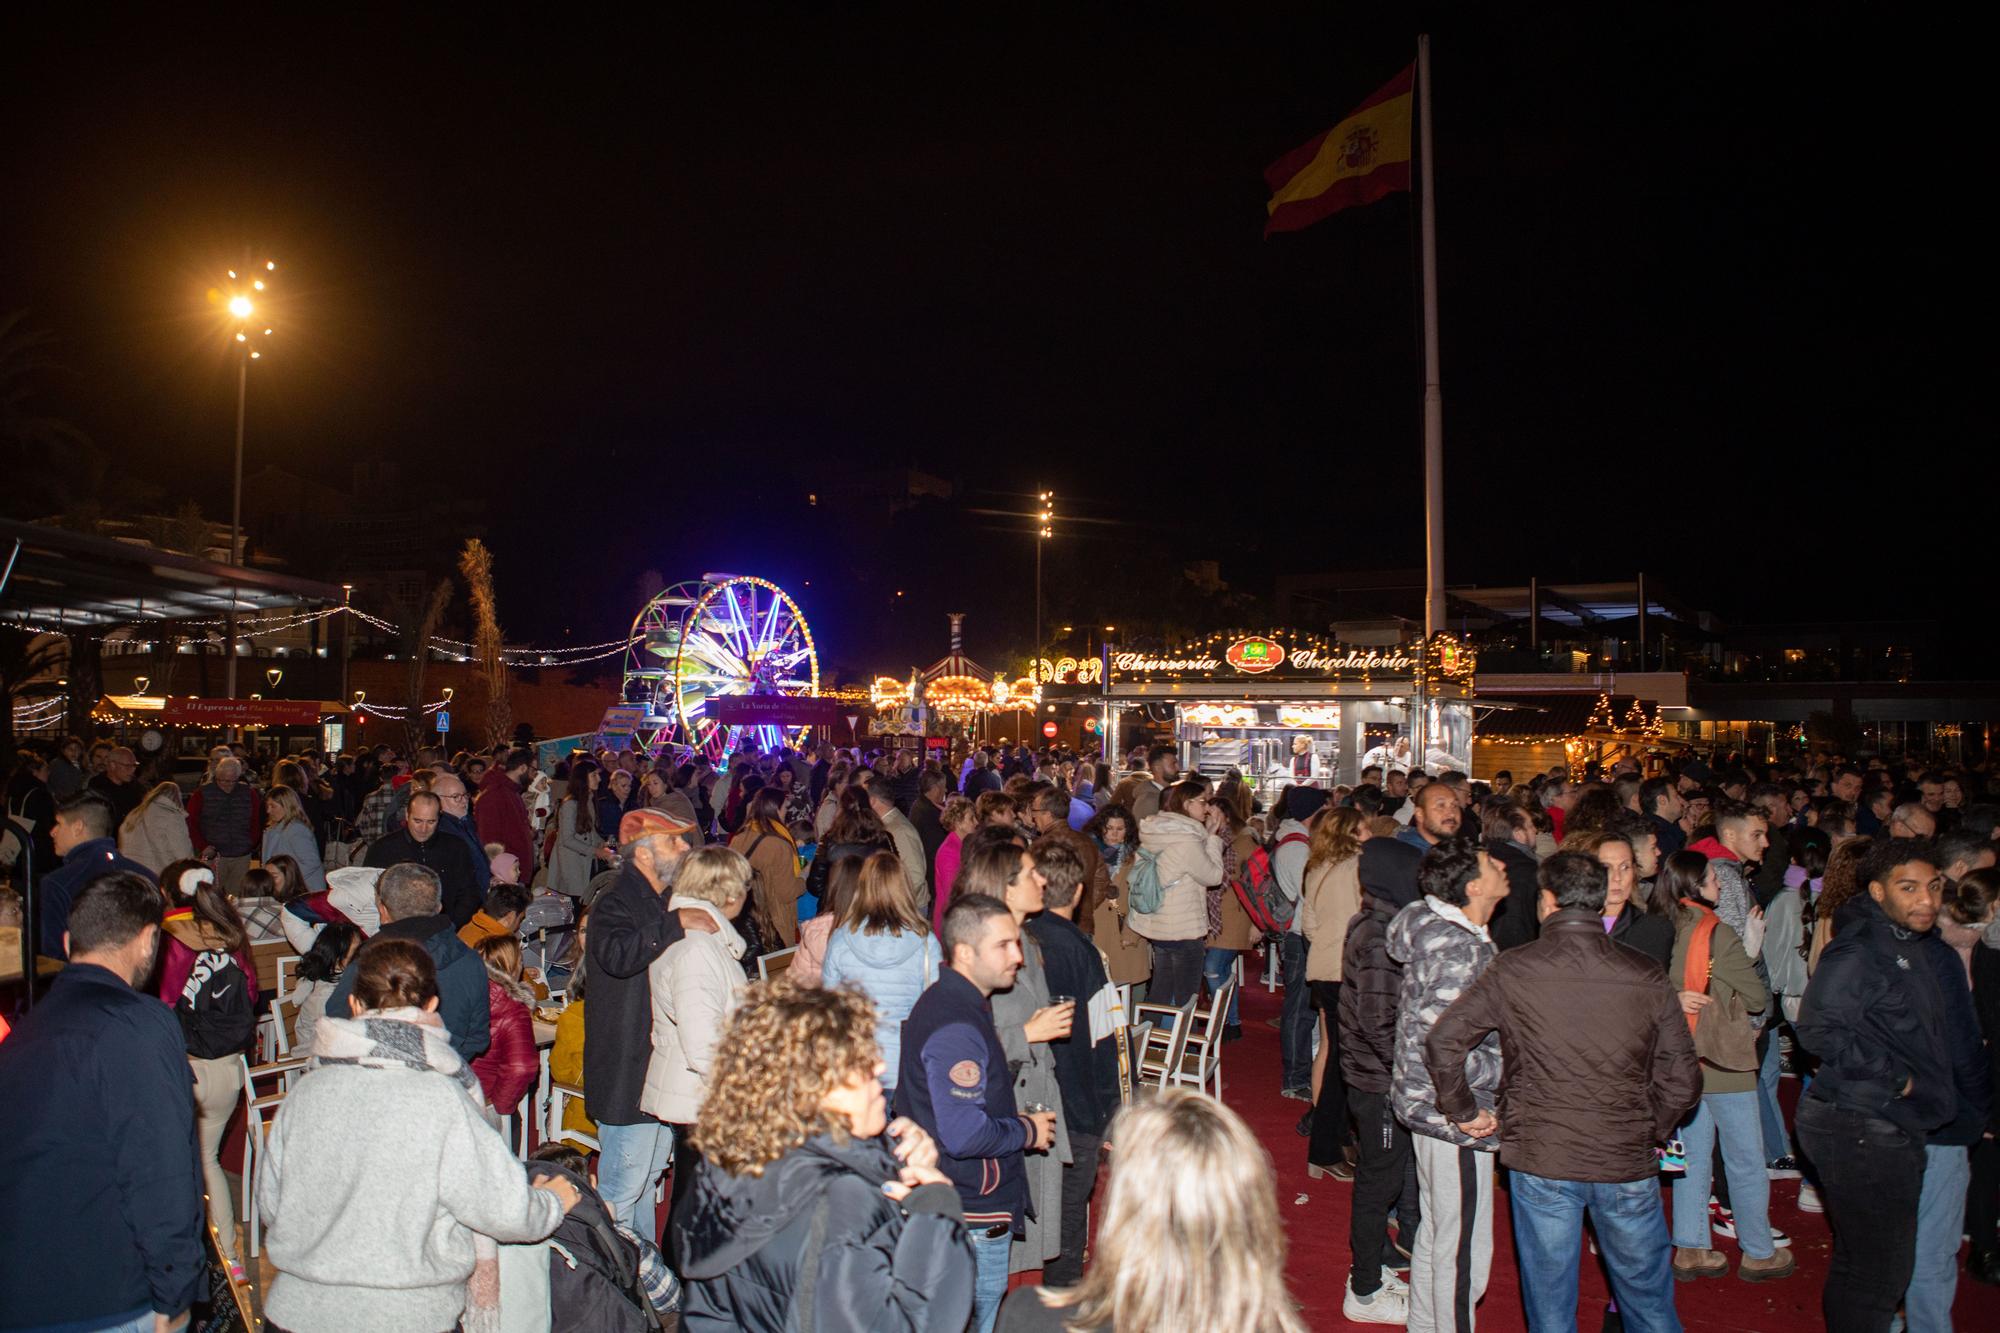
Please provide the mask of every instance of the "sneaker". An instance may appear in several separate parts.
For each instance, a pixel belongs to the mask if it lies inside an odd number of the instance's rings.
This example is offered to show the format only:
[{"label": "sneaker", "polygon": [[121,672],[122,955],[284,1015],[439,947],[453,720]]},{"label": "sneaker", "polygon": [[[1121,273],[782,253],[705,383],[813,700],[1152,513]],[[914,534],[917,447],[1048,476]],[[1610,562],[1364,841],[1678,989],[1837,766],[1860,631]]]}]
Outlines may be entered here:
[{"label": "sneaker", "polygon": [[1824,1212],[1824,1205],[1816,1188],[1810,1182],[1801,1182],[1798,1199],[1798,1206],[1801,1211],[1810,1213],[1819,1214]]},{"label": "sneaker", "polygon": [[1399,1292],[1385,1284],[1365,1299],[1355,1295],[1351,1278],[1346,1282],[1342,1310],[1345,1319],[1354,1323],[1403,1325],[1408,1322],[1408,1303],[1407,1288]]},{"label": "sneaker", "polygon": [[1282,1089],[1281,1096],[1310,1104],[1312,1100],[1312,1094],[1309,1086],[1302,1086]]},{"label": "sneaker", "polygon": [[1769,1227],[1773,1245],[1781,1249],[1789,1249],[1792,1244],[1792,1238],[1772,1223]]},{"label": "sneaker", "polygon": [[1676,1246],[1672,1259],[1672,1274],[1676,1281],[1691,1282],[1701,1278],[1714,1278],[1726,1276],[1730,1270],[1727,1257],[1714,1249],[1694,1249]]},{"label": "sneaker", "polygon": [[1761,1260],[1745,1257],[1738,1263],[1737,1276],[1745,1282],[1755,1282],[1779,1280],[1789,1277],[1796,1272],[1796,1261],[1788,1249],[1776,1249],[1770,1257]]},{"label": "sneaker", "polygon": [[1385,1266],[1380,1271],[1382,1290],[1388,1290],[1407,1296],[1408,1292],[1408,1282],[1393,1268]]},{"label": "sneaker", "polygon": [[1797,1158],[1789,1153],[1772,1160],[1767,1167],[1767,1178],[1775,1180],[1780,1179],[1797,1179],[1801,1177],[1801,1172]]},{"label": "sneaker", "polygon": [[1737,1235],[1732,1210],[1711,1198],[1709,1208],[1711,1229],[1717,1234],[1734,1240]]}]

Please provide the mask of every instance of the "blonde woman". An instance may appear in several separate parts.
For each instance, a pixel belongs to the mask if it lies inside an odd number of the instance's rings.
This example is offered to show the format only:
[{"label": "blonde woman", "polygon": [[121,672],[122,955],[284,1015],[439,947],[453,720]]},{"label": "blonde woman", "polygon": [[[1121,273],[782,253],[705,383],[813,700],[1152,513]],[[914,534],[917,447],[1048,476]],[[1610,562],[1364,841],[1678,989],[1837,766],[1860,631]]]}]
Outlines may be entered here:
[{"label": "blonde woman", "polygon": [[181,790],[175,782],[167,781],[153,787],[125,819],[118,830],[118,849],[121,854],[144,865],[157,876],[173,862],[194,857]]},{"label": "blonde woman", "polygon": [[317,841],[299,795],[291,788],[280,785],[272,788],[265,800],[267,826],[262,839],[260,861],[267,862],[280,855],[290,856],[296,863],[308,892],[325,891],[327,884]]},{"label": "blonde woman", "polygon": [[939,944],[912,903],[898,858],[891,852],[876,851],[864,861],[855,889],[830,936],[822,972],[823,985],[830,989],[852,981],[876,1008],[876,1042],[885,1064],[885,1088],[893,1094],[899,1064],[901,1027],[921,994],[936,980],[943,961]]},{"label": "blonde woman", "polygon": [[667,909],[670,914],[687,909],[707,914],[717,928],[712,932],[692,931],[666,948],[647,968],[652,1010],[651,1054],[640,1099],[640,1109],[669,1125],[673,1132],[675,1169],[671,1208],[676,1212],[692,1180],[695,1151],[689,1139],[705,1098],[714,1052],[726,1019],[735,1007],[746,981],[740,960],[747,946],[730,922],[742,908],[750,890],[751,869],[746,857],[723,846],[709,845],[687,855],[679,863]]},{"label": "blonde woman", "polygon": [[1107,1137],[1117,1145],[1089,1271],[1078,1286],[1062,1289],[1027,1287],[1010,1294],[1000,1312],[996,1333],[1202,1333],[1216,1328],[1258,1333],[1304,1333],[1305,1326],[1284,1283],[1285,1237],[1277,1216],[1273,1172],[1264,1149],[1237,1114],[1202,1093],[1171,1088],[1123,1110],[1114,1118]]},{"label": "blonde woman", "polygon": [[[672,1223],[687,1289],[683,1327],[777,1333],[796,1328],[865,1327],[890,1333],[963,1333],[971,1310],[974,1270],[957,1191],[937,1166],[937,1147],[924,1131],[905,1117],[890,1122],[882,1089],[884,1065],[873,1037],[878,1016],[856,991],[802,988],[782,979],[750,986],[716,1047],[709,1099],[692,1141],[699,1150],[691,1206]],[[758,1219],[753,1235],[735,1221],[746,1216]],[[810,1291],[799,1288],[808,1270],[817,1274]]]}]

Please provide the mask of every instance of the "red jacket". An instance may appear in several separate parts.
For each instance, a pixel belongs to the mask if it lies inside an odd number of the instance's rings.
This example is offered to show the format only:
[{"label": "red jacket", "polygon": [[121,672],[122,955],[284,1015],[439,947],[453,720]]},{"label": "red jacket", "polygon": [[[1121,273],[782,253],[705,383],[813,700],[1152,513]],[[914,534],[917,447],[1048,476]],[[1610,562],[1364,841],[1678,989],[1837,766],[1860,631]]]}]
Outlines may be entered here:
[{"label": "red jacket", "polygon": [[472,1068],[489,1103],[500,1116],[516,1114],[524,1097],[538,1081],[539,1063],[532,1018],[527,1006],[512,997],[499,983],[489,978],[490,1046],[472,1062]]},{"label": "red jacket", "polygon": [[477,832],[482,843],[499,843],[518,858],[525,883],[538,863],[528,811],[519,789],[496,763],[481,779],[479,796],[473,811]]}]

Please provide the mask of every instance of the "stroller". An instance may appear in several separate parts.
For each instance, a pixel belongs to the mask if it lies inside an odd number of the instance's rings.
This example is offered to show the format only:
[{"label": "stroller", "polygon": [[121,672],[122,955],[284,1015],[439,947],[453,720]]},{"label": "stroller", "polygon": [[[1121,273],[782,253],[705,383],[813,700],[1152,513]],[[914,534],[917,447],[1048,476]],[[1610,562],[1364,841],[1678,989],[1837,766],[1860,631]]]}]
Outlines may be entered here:
[{"label": "stroller", "polygon": [[536,968],[553,993],[562,991],[567,985],[566,964],[574,937],[574,900],[560,893],[544,892],[533,897],[518,929],[523,942],[523,962],[525,966]]}]

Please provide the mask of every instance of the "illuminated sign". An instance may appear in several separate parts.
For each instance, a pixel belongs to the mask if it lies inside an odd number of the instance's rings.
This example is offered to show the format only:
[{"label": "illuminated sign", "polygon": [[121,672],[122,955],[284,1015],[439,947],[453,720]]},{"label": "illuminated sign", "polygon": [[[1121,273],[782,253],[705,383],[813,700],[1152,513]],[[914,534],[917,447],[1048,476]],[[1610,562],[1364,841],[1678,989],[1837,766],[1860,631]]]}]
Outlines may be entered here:
[{"label": "illuminated sign", "polygon": [[[1251,636],[1233,640],[1219,651],[1202,644],[1167,654],[1132,651],[1113,652],[1108,656],[1113,676],[1130,679],[1154,676],[1269,676],[1274,679],[1333,679],[1351,675],[1414,676],[1419,665],[1414,647],[1353,647],[1337,645],[1311,646],[1294,641],[1289,647],[1280,637]],[[1102,659],[1042,658],[1033,664],[1033,680],[1066,686],[1103,684]],[[1470,651],[1455,650],[1460,670],[1469,669]]]},{"label": "illuminated sign", "polygon": [[1271,639],[1260,637],[1252,637],[1239,640],[1231,644],[1226,651],[1225,660],[1233,669],[1249,674],[1261,674],[1276,668],[1284,663],[1287,655],[1283,647]]}]

